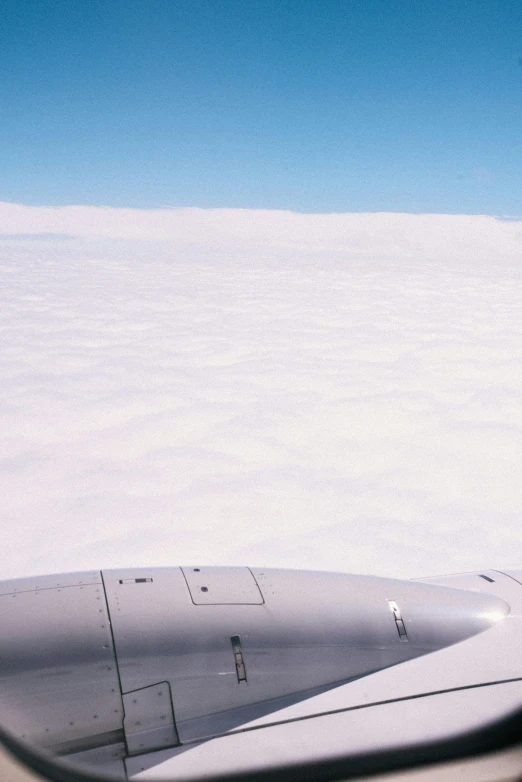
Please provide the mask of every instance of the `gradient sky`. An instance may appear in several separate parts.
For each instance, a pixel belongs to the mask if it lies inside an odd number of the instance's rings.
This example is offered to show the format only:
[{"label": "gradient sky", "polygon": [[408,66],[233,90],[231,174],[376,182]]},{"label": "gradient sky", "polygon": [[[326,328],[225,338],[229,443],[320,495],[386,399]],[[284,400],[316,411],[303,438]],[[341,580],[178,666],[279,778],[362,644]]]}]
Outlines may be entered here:
[{"label": "gradient sky", "polygon": [[5,0],[0,3],[0,200],[33,204],[63,205],[72,203],[138,207],[173,206],[268,208],[315,212],[388,211],[522,215],[522,3],[518,0],[399,0],[148,0]]}]

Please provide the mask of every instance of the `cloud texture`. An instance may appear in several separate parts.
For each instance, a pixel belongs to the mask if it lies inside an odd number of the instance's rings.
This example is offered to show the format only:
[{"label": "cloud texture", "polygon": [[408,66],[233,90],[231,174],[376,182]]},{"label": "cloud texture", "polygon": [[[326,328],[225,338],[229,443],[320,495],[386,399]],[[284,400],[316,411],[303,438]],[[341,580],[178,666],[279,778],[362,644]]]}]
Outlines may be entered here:
[{"label": "cloud texture", "polygon": [[364,214],[316,215],[238,210],[161,209],[148,211],[85,207],[43,208],[0,203],[0,463],[3,577],[97,567],[205,563],[320,568],[406,577],[520,563],[522,488],[522,223],[480,216]]}]

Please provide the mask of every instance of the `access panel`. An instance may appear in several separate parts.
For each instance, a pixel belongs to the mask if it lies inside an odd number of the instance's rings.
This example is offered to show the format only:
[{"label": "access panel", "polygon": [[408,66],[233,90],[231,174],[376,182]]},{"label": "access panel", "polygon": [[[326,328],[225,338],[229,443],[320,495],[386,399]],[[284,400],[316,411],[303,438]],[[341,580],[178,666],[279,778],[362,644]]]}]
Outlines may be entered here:
[{"label": "access panel", "polygon": [[188,586],[192,601],[196,605],[258,605],[263,604],[264,600],[256,581],[249,568],[245,567],[183,567],[182,571]]},{"label": "access panel", "polygon": [[175,724],[170,685],[165,681],[123,694],[123,702],[125,711],[124,728],[128,751],[130,755],[180,744]]}]

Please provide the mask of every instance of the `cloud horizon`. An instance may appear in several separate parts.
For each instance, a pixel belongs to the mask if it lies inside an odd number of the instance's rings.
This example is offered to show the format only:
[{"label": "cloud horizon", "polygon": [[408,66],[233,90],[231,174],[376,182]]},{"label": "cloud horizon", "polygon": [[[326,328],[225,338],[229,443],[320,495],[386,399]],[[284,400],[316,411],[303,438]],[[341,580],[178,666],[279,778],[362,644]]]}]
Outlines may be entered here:
[{"label": "cloud horizon", "polygon": [[507,565],[519,566],[522,442],[522,224],[483,216],[309,215],[241,210],[126,210],[90,207],[39,208],[0,204],[0,234],[16,233],[0,242],[0,467],[4,577],[141,564],[239,564],[351,571],[407,577]]},{"label": "cloud horizon", "polygon": [[366,258],[376,254],[403,257],[441,258],[465,253],[482,259],[492,252],[498,257],[516,259],[522,250],[522,220],[488,215],[417,214],[385,212],[307,213],[276,210],[182,207],[142,209],[95,206],[37,206],[0,202],[0,235],[5,240],[46,236],[95,240],[151,241],[173,245],[179,248],[200,247],[207,241],[214,247],[218,242],[226,249],[241,250],[245,248],[280,252],[282,248],[289,251],[353,253]]}]

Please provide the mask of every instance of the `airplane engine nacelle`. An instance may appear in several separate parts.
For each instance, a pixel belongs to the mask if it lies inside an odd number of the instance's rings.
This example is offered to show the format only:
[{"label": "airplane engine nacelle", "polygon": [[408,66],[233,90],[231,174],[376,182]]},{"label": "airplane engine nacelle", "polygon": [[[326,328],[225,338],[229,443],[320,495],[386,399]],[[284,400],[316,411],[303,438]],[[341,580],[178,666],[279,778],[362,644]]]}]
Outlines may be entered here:
[{"label": "airplane engine nacelle", "polygon": [[63,756],[113,745],[123,757],[215,735],[349,681],[469,638],[503,619],[510,612],[507,603],[495,596],[424,583],[342,574],[241,568],[198,567],[115,570],[9,581],[0,584],[0,719],[13,733]]}]

